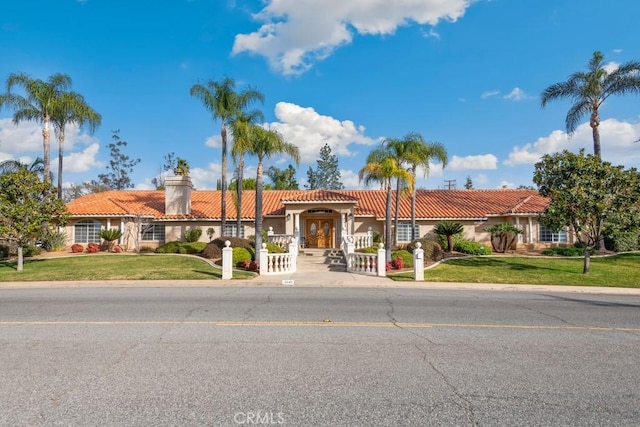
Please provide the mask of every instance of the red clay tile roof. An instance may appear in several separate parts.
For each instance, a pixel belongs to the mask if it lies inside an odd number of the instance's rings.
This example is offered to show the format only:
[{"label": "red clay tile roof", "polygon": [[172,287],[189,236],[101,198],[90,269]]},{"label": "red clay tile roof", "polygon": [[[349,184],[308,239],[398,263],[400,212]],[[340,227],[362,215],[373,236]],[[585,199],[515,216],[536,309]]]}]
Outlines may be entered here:
[{"label": "red clay tile roof", "polygon": [[[533,190],[521,189],[501,189],[497,190],[417,190],[416,219],[481,219],[491,216],[522,214],[538,214],[544,211],[549,201]],[[130,190],[128,191],[111,191],[83,196],[68,203],[67,207],[72,216],[93,217],[112,217],[142,215],[166,220],[187,218],[215,220],[220,218],[220,191],[206,190],[202,191],[192,190],[191,215],[169,216],[164,213],[165,191]],[[381,190],[268,190],[263,192],[263,216],[285,215],[285,203],[319,202],[326,201],[329,208],[333,202],[354,203],[356,216],[373,216],[382,220],[385,216],[386,192]],[[253,219],[255,210],[255,191],[248,190],[243,193],[241,217],[248,220]],[[410,195],[400,197],[400,218],[410,218]],[[236,211],[233,192],[229,191],[227,195],[227,217],[231,220],[236,218]]]}]

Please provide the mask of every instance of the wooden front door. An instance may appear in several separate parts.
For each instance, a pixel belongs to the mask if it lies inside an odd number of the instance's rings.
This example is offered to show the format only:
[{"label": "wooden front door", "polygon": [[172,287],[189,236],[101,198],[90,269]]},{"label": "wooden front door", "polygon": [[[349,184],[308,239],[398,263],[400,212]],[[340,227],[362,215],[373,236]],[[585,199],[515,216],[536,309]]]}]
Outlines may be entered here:
[{"label": "wooden front door", "polygon": [[307,218],[306,221],[305,246],[311,248],[333,248],[334,220],[331,218]]}]

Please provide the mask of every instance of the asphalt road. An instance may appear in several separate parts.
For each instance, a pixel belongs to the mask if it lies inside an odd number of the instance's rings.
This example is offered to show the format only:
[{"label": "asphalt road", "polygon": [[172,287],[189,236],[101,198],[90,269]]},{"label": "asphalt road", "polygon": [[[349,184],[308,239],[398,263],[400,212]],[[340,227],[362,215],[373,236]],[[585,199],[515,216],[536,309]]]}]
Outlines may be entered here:
[{"label": "asphalt road", "polygon": [[100,288],[0,290],[0,425],[14,426],[55,425],[141,425],[389,425],[637,425],[640,421],[640,296],[588,295],[514,292],[383,289],[233,287],[229,288]]}]

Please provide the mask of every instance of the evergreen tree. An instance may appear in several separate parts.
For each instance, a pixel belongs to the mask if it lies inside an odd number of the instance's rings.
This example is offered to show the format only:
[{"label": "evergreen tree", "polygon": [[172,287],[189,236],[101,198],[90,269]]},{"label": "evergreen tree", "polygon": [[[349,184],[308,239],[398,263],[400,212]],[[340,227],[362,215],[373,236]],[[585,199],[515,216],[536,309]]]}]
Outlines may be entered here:
[{"label": "evergreen tree", "polygon": [[288,167],[289,168],[282,170],[276,167],[272,166],[266,171],[267,176],[270,178],[273,183],[274,188],[277,190],[283,190],[290,189],[295,190],[299,189],[299,186],[295,176],[296,176],[296,170],[290,163]]},{"label": "evergreen tree", "polygon": [[310,167],[307,173],[308,181],[307,188],[312,189],[324,189],[339,190],[344,188],[341,177],[337,155],[331,155],[331,149],[327,143],[321,149],[319,155],[320,158],[317,161],[317,167],[315,171]]},{"label": "evergreen tree", "polygon": [[464,187],[468,190],[473,189],[473,184],[472,180],[470,176],[467,176],[466,181]]}]

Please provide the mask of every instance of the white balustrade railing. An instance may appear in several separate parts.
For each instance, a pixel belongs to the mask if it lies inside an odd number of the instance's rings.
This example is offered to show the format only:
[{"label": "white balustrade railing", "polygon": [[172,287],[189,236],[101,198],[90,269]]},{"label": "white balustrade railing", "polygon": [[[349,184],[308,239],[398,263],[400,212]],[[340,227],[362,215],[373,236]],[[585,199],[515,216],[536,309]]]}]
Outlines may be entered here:
[{"label": "white balustrade railing", "polygon": [[260,273],[268,275],[271,274],[276,274],[291,273],[296,271],[296,255],[288,253],[276,253],[272,254],[267,254],[266,271],[263,272],[263,267],[260,268]]},{"label": "white balustrade railing", "polygon": [[274,234],[270,235],[267,235],[267,242],[275,244],[279,246],[284,250],[288,249],[289,244],[290,244],[295,237],[294,235],[280,234]]},{"label": "white balustrade railing", "polygon": [[259,257],[259,266],[260,275],[269,275],[293,273],[297,271],[297,256],[298,252],[297,241],[294,237],[288,245],[289,253],[272,253],[270,254],[266,248],[267,244],[263,242]]},{"label": "white balustrade railing", "polygon": [[368,248],[373,246],[373,238],[372,234],[368,233],[358,233],[360,234],[348,235],[344,235],[343,240],[348,244],[352,244],[354,249],[361,249]]},{"label": "white balustrade railing", "polygon": [[378,254],[359,253],[355,252],[347,255],[347,271],[350,272],[364,274],[377,275],[378,271]]}]

